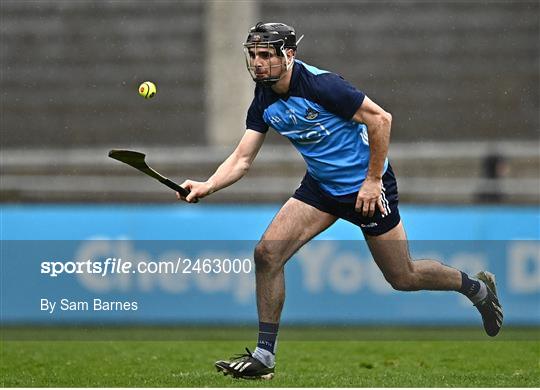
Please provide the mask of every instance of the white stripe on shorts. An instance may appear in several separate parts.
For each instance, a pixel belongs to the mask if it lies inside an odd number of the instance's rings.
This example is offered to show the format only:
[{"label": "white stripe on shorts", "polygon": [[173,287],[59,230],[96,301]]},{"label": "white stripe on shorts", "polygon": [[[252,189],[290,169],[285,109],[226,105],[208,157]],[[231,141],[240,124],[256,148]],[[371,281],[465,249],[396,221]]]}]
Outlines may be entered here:
[{"label": "white stripe on shorts", "polygon": [[[383,207],[384,207],[386,211],[386,215],[390,214],[391,212],[391,210],[389,206],[389,203],[385,195],[385,188],[386,187],[382,186],[382,190],[381,194]],[[384,215],[383,216],[384,218]]]}]

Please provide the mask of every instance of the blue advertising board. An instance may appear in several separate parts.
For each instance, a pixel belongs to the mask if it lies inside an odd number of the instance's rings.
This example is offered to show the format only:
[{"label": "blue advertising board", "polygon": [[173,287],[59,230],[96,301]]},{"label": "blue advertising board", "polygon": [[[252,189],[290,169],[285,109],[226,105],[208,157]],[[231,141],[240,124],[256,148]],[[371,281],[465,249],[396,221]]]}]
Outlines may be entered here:
[{"label": "blue advertising board", "polygon": [[[2,234],[1,263],[2,323],[224,323],[252,322],[256,319],[253,249],[278,206],[239,207],[207,206],[186,207],[76,206],[3,206],[1,222]],[[287,323],[388,324],[471,324],[479,322],[479,316],[466,298],[456,292],[397,292],[390,287],[373,261],[358,229],[345,222],[339,222],[298,252],[286,266],[287,299],[282,318]],[[414,258],[433,258],[472,274],[485,269],[495,273],[507,324],[540,324],[540,269],[539,212],[535,208],[403,207],[402,213],[410,241],[411,253]]]}]

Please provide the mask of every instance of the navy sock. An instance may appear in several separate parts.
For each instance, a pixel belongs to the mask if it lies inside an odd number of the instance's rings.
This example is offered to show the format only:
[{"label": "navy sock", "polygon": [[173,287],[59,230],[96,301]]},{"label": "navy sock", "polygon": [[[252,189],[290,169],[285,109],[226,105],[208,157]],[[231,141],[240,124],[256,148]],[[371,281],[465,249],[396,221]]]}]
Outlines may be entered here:
[{"label": "navy sock", "polygon": [[259,322],[259,331],[257,347],[265,350],[271,352],[269,353],[275,354],[275,350],[277,335],[278,333],[279,323],[273,323]]},{"label": "navy sock", "polygon": [[480,287],[480,283],[478,280],[470,279],[466,273],[460,271],[461,273],[462,279],[462,283],[461,287],[458,291],[463,294],[469,298],[470,298],[476,295],[479,291],[481,286]]}]

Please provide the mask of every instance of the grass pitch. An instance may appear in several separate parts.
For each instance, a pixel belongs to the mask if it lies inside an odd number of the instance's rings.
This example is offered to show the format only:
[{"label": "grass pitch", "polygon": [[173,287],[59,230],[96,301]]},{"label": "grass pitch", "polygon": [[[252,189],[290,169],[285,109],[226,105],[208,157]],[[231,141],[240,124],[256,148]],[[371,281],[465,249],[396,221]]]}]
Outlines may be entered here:
[{"label": "grass pitch", "polygon": [[117,328],[93,329],[69,328],[63,329],[3,328],[0,348],[2,385],[6,387],[448,387],[540,387],[540,330],[536,328],[505,328],[499,337],[492,339],[482,335],[480,329],[392,328],[297,328],[285,327],[281,330],[275,378],[271,381],[245,381],[218,374],[213,367],[213,361],[242,352],[245,346],[254,347],[256,334],[252,328],[231,328],[223,329],[193,327],[189,328]]}]

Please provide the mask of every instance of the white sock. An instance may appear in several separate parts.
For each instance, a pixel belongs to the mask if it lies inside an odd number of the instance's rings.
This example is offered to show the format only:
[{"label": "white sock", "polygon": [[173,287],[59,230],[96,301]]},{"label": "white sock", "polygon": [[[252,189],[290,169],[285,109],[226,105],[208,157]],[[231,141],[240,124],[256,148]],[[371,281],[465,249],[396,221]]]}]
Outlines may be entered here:
[{"label": "white sock", "polygon": [[469,298],[472,302],[474,304],[476,304],[482,300],[487,296],[487,288],[484,282],[480,280],[478,280],[480,284],[480,288],[478,292],[473,296]]},{"label": "white sock", "polygon": [[257,347],[253,353],[252,356],[261,362],[266,366],[270,368],[274,367],[275,363],[275,355],[268,351],[264,349]]}]

